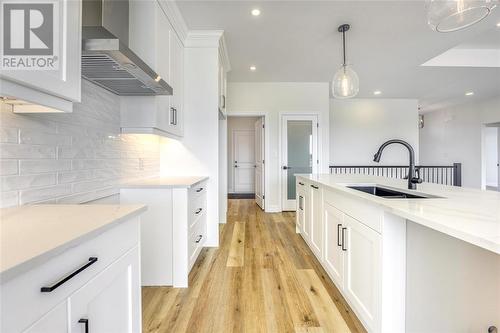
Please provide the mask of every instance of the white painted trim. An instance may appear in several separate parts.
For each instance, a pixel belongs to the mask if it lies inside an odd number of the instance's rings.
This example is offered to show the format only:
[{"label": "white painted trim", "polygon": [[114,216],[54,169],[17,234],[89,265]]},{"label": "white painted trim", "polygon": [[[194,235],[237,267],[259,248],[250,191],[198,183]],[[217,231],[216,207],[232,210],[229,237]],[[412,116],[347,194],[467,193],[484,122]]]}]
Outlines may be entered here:
[{"label": "white painted trim", "polygon": [[220,58],[225,72],[229,72],[231,69],[231,67],[228,53],[227,46],[225,40],[224,34],[220,37],[219,44],[219,56]]},{"label": "white painted trim", "polygon": [[160,6],[167,17],[182,44],[184,45],[188,34],[188,29],[184,19],[178,8],[178,7],[175,1],[157,0]]},{"label": "white painted trim", "polygon": [[[276,212],[281,212],[280,206],[271,206],[268,201],[270,197],[270,182],[269,178],[270,172],[270,136],[268,122],[269,116],[268,112],[262,111],[257,111],[245,112],[235,111],[227,114],[228,117],[232,116],[237,117],[263,117],[265,126],[264,127],[264,131],[265,141],[264,145],[265,149],[264,156],[265,156],[264,171],[264,180],[265,186],[264,193],[265,197],[264,202],[265,212],[271,213]],[[227,141],[226,144],[227,147]]]},{"label": "white painted trim", "polygon": [[220,43],[220,39],[222,38],[224,30],[192,30],[188,32],[185,42],[185,47],[194,48],[219,48]]},{"label": "white painted trim", "polygon": [[320,163],[313,163],[313,173],[318,173],[321,167],[322,163],[320,156],[321,156],[320,152],[322,152],[322,146],[320,145],[320,141],[321,134],[320,129],[322,126],[320,123],[320,115],[317,113],[298,113],[288,112],[279,112],[279,124],[278,128],[279,142],[278,146],[279,146],[278,152],[279,156],[279,183],[279,196],[280,208],[282,212],[284,208],[283,187],[283,181],[282,166],[284,165],[283,156],[283,121],[284,117],[309,120],[314,118],[319,126],[315,131],[313,127],[313,133],[316,132],[316,159],[318,159]]}]

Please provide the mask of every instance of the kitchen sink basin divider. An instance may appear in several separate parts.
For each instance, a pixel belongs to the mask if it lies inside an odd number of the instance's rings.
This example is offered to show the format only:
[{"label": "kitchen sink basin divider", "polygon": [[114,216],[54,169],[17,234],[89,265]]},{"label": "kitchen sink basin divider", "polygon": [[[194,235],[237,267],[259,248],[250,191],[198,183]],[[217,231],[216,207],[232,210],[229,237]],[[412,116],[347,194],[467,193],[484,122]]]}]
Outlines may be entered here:
[{"label": "kitchen sink basin divider", "polygon": [[[408,166],[392,165],[330,165],[330,174],[356,174],[380,176],[392,178],[406,179],[408,172]],[[453,163],[453,165],[433,166],[415,166],[420,178],[425,182],[454,186],[461,186],[461,163]]]}]

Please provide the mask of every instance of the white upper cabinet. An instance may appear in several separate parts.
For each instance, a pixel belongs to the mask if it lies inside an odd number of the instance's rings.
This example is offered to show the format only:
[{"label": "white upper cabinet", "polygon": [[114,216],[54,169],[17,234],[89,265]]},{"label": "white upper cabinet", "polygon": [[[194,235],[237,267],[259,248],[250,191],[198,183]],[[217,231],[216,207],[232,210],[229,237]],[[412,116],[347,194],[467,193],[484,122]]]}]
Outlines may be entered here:
[{"label": "white upper cabinet", "polygon": [[173,96],[164,95],[139,97],[122,97],[121,122],[122,131],[126,133],[150,133],[168,136],[181,137],[183,133],[183,78],[184,74],[183,67],[184,48],[165,12],[165,8],[157,1],[130,1],[130,8],[129,47],[136,53],[173,88]]},{"label": "white upper cabinet", "polygon": [[[57,0],[52,3],[44,4],[49,6],[34,9],[44,20],[41,28],[53,22],[53,32],[46,34],[35,33],[25,34],[30,38],[10,38],[11,51],[5,49],[2,58],[3,63],[8,60],[12,65],[15,60],[18,64],[23,60],[35,59],[37,64],[43,65],[37,69],[22,69],[19,65],[13,67],[14,69],[0,69],[0,96],[29,102],[22,104],[12,103],[14,112],[36,112],[37,108],[34,104],[57,109],[52,111],[72,112],[72,102],[81,102],[81,1],[67,0]],[[19,18],[27,8],[9,8],[9,3],[2,3],[4,14],[20,24],[10,24],[10,37],[17,33],[13,29],[27,29],[31,23]],[[48,111],[48,109],[39,107],[37,111]],[[5,40],[5,45],[9,46]],[[50,18],[52,12],[52,21]]]}]

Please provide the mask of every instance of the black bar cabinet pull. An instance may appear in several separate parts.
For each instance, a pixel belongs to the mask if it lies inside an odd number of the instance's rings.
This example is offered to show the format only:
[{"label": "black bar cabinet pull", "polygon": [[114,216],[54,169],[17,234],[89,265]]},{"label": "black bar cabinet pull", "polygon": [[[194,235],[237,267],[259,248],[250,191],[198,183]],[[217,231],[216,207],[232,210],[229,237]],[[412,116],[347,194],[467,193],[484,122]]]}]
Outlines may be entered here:
[{"label": "black bar cabinet pull", "polygon": [[341,246],[343,251],[347,251],[347,248],[344,247],[345,243],[345,235],[344,231],[348,228],[344,227],[342,229],[342,246]]},{"label": "black bar cabinet pull", "polygon": [[199,188],[195,191],[198,193],[202,191],[203,191],[204,188],[202,187],[200,188]]},{"label": "black bar cabinet pull", "polygon": [[87,263],[77,269],[68,275],[64,277],[57,282],[53,285],[48,287],[41,287],[41,292],[51,292],[84,270],[99,260],[98,259],[97,257],[90,257]]},{"label": "black bar cabinet pull", "polygon": [[198,239],[194,242],[199,243],[200,242],[203,236],[202,235],[198,235]]},{"label": "black bar cabinet pull", "polygon": [[299,182],[299,185],[303,186],[304,184],[305,183]]},{"label": "black bar cabinet pull", "polygon": [[79,320],[78,323],[83,323],[84,325],[85,331],[83,332],[88,333],[89,333],[89,320],[85,318],[83,318]]},{"label": "black bar cabinet pull", "polygon": [[194,213],[197,215],[201,213],[202,209],[203,208],[198,208],[196,212]]},{"label": "black bar cabinet pull", "polygon": [[341,232],[340,228],[342,225],[343,224],[338,224],[337,227],[337,244],[338,246],[342,246],[340,239],[340,236]]},{"label": "black bar cabinet pull", "polygon": [[319,187],[314,185],[311,185],[311,187],[315,189],[319,189]]}]

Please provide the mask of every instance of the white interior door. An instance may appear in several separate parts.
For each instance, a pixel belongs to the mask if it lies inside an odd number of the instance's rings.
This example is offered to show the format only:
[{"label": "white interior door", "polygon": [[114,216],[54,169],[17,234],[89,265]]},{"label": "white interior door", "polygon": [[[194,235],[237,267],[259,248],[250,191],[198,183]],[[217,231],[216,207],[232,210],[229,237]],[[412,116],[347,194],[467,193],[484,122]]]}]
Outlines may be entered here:
[{"label": "white interior door", "polygon": [[282,210],[287,211],[293,211],[296,207],[296,181],[295,174],[306,174],[317,173],[317,167],[319,162],[317,154],[317,116],[313,115],[302,116],[296,115],[284,115],[282,118],[281,143],[282,189]]},{"label": "white interior door", "polygon": [[255,159],[254,136],[254,130],[233,130],[233,172],[234,178],[233,185],[235,193],[254,193],[254,179]]},{"label": "white interior door", "polygon": [[255,184],[255,199],[257,204],[263,209],[265,209],[265,195],[265,178],[264,157],[265,147],[264,120],[262,116],[255,123]]}]

